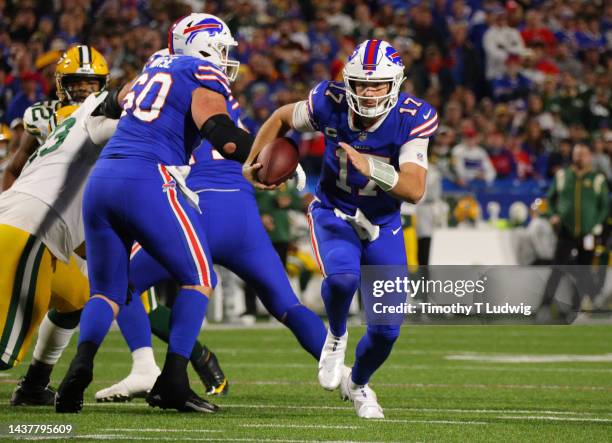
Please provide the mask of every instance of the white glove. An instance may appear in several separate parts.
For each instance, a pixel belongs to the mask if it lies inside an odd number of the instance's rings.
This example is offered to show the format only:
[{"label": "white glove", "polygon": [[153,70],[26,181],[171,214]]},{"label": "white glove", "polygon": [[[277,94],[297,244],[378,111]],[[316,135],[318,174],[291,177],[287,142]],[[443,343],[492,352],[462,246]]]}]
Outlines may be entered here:
[{"label": "white glove", "polygon": [[292,178],[295,178],[296,182],[296,189],[300,192],[304,190],[306,183],[306,175],[301,165],[298,162],[296,169]]}]

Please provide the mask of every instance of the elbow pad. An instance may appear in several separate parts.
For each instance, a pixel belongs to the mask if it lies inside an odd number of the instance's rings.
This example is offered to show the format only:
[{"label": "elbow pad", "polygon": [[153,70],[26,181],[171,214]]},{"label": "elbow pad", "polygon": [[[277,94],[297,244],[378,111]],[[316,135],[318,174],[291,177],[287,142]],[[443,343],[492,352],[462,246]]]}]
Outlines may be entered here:
[{"label": "elbow pad", "polygon": [[118,97],[119,93],[123,86],[109,91],[109,92],[104,100],[92,114],[94,116],[104,116],[111,119],[119,119],[123,111],[123,110],[118,101]]},{"label": "elbow pad", "polygon": [[[218,114],[209,118],[204,124],[200,130],[201,136],[209,141],[211,144],[224,158],[244,163],[249,155],[254,138],[248,132],[236,126],[227,114]],[[237,147],[233,153],[228,153],[224,152],[223,147],[228,143],[234,143]]]}]

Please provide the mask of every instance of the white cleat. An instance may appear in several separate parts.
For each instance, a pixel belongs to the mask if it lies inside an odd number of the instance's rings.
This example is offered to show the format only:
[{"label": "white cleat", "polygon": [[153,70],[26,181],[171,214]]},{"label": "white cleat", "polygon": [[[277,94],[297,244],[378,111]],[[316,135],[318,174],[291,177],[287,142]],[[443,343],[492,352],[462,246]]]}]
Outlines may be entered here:
[{"label": "white cleat", "polygon": [[147,372],[132,372],[125,378],[119,382],[109,387],[96,392],[95,397],[97,402],[125,402],[130,401],[134,398],[144,398],[154,385],[157,378],[162,371],[156,366]]},{"label": "white cleat", "polygon": [[321,386],[327,390],[335,390],[340,384],[342,377],[342,369],[344,365],[345,354],[347,346],[348,336],[348,331],[341,337],[336,337],[328,330],[327,335],[318,366],[318,379]]},{"label": "white cleat", "polygon": [[341,398],[346,401],[352,401],[358,417],[368,419],[384,419],[384,415],[382,407],[378,404],[377,397],[374,391],[370,388],[368,384],[364,385],[358,385],[354,384],[351,378],[351,368],[343,367],[342,381],[340,387]]}]

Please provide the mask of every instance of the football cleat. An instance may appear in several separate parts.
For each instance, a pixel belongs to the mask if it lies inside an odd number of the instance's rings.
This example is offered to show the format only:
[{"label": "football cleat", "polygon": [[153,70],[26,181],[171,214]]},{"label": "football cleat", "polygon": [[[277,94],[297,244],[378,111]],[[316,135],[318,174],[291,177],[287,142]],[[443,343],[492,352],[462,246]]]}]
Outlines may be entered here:
[{"label": "football cleat", "polygon": [[157,366],[150,367],[150,372],[131,372],[127,377],[115,384],[109,387],[96,392],[95,397],[97,402],[126,402],[130,401],[134,398],[145,398],[148,392],[150,391],[161,372]]},{"label": "football cleat", "polygon": [[318,365],[318,379],[321,386],[327,390],[334,390],[340,385],[342,377],[342,369],[344,365],[345,354],[347,346],[348,336],[348,331],[341,337],[336,337],[328,330],[325,342]]},{"label": "football cleat", "polygon": [[59,413],[78,413],[82,409],[83,403],[83,395],[85,390],[91,382],[93,377],[93,372],[92,367],[73,361],[56,394],[55,399],[55,410]]},{"label": "football cleat", "polygon": [[351,368],[343,367],[342,381],[340,385],[340,394],[342,399],[346,401],[352,401],[358,417],[368,419],[384,419],[384,415],[382,407],[378,404],[377,397],[374,391],[370,388],[368,384],[364,385],[356,385],[351,381]]},{"label": "football cleat", "polygon": [[177,395],[175,396],[164,393],[160,383],[156,382],[156,383],[146,397],[147,403],[152,407],[158,407],[162,409],[175,409],[181,412],[189,412],[212,413],[219,411],[219,407],[203,399],[190,389],[183,395]]},{"label": "football cleat", "polygon": [[54,404],[56,391],[48,385],[43,386],[27,385],[23,376],[18,383],[18,385],[13,392],[9,403],[13,406],[53,406]]},{"label": "football cleat", "polygon": [[196,362],[192,362],[194,369],[204,385],[208,395],[227,395],[229,388],[229,382],[221,368],[215,354],[207,349],[204,349],[204,351],[200,357]]}]

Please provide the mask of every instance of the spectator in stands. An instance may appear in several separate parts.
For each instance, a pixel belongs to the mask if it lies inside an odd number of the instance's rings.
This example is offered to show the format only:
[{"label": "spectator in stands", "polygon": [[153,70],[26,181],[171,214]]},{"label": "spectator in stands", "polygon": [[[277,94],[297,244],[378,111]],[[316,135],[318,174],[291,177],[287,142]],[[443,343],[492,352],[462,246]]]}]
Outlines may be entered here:
[{"label": "spectator in stands", "polygon": [[456,178],[452,166],[452,161],[451,152],[454,145],[455,147],[455,131],[448,126],[444,126],[439,127],[433,140],[433,145],[428,150],[431,156],[443,178],[455,181]]},{"label": "spectator in stands", "polygon": [[536,9],[528,10],[525,16],[525,25],[521,31],[521,35],[526,46],[530,47],[536,42],[544,44],[544,45],[549,53],[554,53],[556,41],[555,37],[551,30],[543,23],[542,17],[542,13]]},{"label": "spectator in stands", "polygon": [[481,60],[476,50],[472,44],[468,39],[468,23],[464,21],[454,21],[449,26],[450,35],[449,50],[446,63],[449,67],[453,82],[455,86],[463,86],[472,90],[477,90],[482,82],[480,78],[481,68]]},{"label": "spectator in stands", "polygon": [[521,58],[517,55],[510,55],[506,61],[506,72],[502,75],[494,78],[491,83],[492,94],[495,102],[508,102],[518,100],[526,100],[531,88],[531,82],[521,72]]},{"label": "spectator in stands", "polygon": [[519,180],[524,180],[532,177],[534,172],[532,159],[530,154],[523,149],[523,143],[524,137],[519,135],[517,136],[510,136],[507,142],[509,150],[511,151],[514,159],[516,176]]},{"label": "spectator in stands", "polygon": [[606,149],[606,144],[603,135],[600,134],[594,139],[593,144],[593,172],[601,173],[605,175],[609,183],[612,183],[612,166],[610,157],[610,153]]},{"label": "spectator in stands", "polygon": [[27,108],[36,102],[42,100],[44,96],[37,86],[37,82],[38,76],[32,72],[25,72],[20,75],[19,82],[21,89],[15,96],[9,105],[5,117],[5,122],[10,122],[17,118],[21,118]]},{"label": "spectator in stands", "polygon": [[452,149],[453,164],[457,175],[457,183],[462,187],[479,182],[483,182],[487,184],[491,184],[495,178],[496,173],[486,150],[479,145],[479,137],[477,132],[470,121],[464,128],[462,134],[462,141]]},{"label": "spectator in stands", "polygon": [[572,143],[569,139],[564,139],[559,142],[556,150],[550,155],[548,163],[547,173],[547,177],[551,178],[555,175],[558,170],[563,169],[569,167],[571,163],[571,159]]},{"label": "spectator in stands", "polygon": [[566,125],[570,125],[578,123],[583,123],[585,115],[586,102],[584,92],[580,90],[577,79],[568,73],[561,73],[561,83],[556,95],[551,98],[549,106],[553,112],[559,112],[562,120]]},{"label": "spectator in stands", "polygon": [[500,132],[493,132],[487,137],[485,146],[496,172],[496,177],[501,178],[506,178],[511,176],[515,170],[514,158],[512,152],[506,147],[504,134]]},{"label": "spectator in stands", "polygon": [[522,38],[518,30],[508,25],[507,14],[503,8],[499,7],[492,10],[492,24],[483,36],[483,45],[486,55],[486,79],[491,80],[502,77],[505,72],[505,67],[506,61],[510,55],[521,56],[525,53],[525,46]]}]

